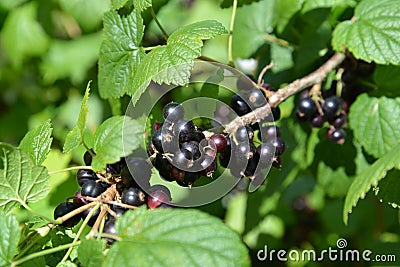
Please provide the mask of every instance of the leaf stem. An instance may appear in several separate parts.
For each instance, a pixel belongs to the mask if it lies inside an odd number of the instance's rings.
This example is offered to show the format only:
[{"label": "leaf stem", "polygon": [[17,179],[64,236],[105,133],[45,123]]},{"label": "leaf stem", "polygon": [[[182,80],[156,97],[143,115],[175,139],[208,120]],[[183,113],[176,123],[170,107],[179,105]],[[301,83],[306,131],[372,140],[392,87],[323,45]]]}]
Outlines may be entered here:
[{"label": "leaf stem", "polygon": [[92,167],[90,166],[73,166],[75,167],[71,167],[60,170],[49,172],[47,173],[50,175],[51,175],[55,174],[69,171],[73,170],[77,170],[82,169],[92,170]]},{"label": "leaf stem", "polygon": [[22,264],[23,263],[38,257],[44,256],[50,254],[67,249],[72,248],[76,246],[80,245],[81,241],[77,241],[77,242],[70,243],[62,245],[52,248],[44,250],[28,255],[27,256],[16,261],[13,261],[11,265],[12,266],[17,266]]},{"label": "leaf stem", "polygon": [[155,13],[153,8],[151,7],[149,8],[150,12],[150,13],[152,17],[161,31],[165,40],[167,41],[169,36],[168,35],[167,33],[159,21]]},{"label": "leaf stem", "polygon": [[144,51],[150,51],[158,47],[161,47],[158,45],[156,46],[144,47],[144,49],[143,47]]},{"label": "leaf stem", "polygon": [[[73,243],[76,243],[80,237],[84,229],[88,222],[91,218],[95,211],[100,207],[100,203],[97,203],[95,207],[90,211],[80,227],[73,241]],[[71,254],[73,247],[69,247],[61,262],[65,262]]]},{"label": "leaf stem", "polygon": [[238,2],[238,0],[233,0],[233,6],[230,24],[228,42],[228,59],[229,63],[227,63],[231,66],[234,66],[233,57],[233,48],[232,50],[233,42],[233,31],[235,20]]}]

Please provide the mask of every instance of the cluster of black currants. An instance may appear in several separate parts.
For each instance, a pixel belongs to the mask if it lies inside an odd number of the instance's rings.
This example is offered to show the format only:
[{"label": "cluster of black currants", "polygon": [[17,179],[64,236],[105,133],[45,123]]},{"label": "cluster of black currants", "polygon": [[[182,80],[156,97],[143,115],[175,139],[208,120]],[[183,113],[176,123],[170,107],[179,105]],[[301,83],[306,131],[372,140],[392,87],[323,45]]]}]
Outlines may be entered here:
[{"label": "cluster of black currants", "polygon": [[301,120],[310,122],[311,126],[315,128],[319,128],[323,127],[325,122],[328,122],[329,126],[327,133],[328,138],[333,142],[339,144],[345,143],[346,133],[343,128],[347,126],[347,114],[343,108],[343,99],[336,95],[331,95],[324,99],[317,94],[311,94],[311,96],[307,90],[301,96],[297,108],[297,117]]},{"label": "cluster of black currants", "polygon": [[214,134],[207,139],[201,129],[190,120],[184,118],[185,109],[180,103],[172,102],[163,107],[163,112],[164,122],[156,122],[153,127],[154,132],[148,147],[148,151],[153,160],[153,164],[158,171],[161,177],[167,181],[176,181],[181,187],[191,187],[201,176],[212,177],[217,167],[217,153],[226,149],[227,145],[227,140],[225,136],[221,134]]},{"label": "cluster of black currants", "polygon": [[[280,156],[285,152],[285,143],[281,137],[281,132],[279,127],[275,125],[275,121],[279,120],[281,116],[280,107],[272,107],[270,115],[263,119],[248,126],[241,126],[236,130],[235,134],[231,136],[232,141],[227,144],[233,146],[220,156],[221,165],[225,167],[229,167],[231,172],[235,177],[246,176],[253,178],[261,175],[260,171],[272,165],[278,168],[282,168]],[[239,116],[245,115],[256,109],[268,104],[268,99],[265,92],[273,92],[277,90],[268,84],[264,84],[259,88],[254,86],[254,82],[250,83],[238,78],[237,85],[239,92],[232,97],[230,105],[234,112]],[[253,140],[256,133],[258,137],[258,146]],[[229,157],[231,160],[231,166],[227,166]],[[231,157],[231,151],[235,157]]]},{"label": "cluster of black currants", "polygon": [[319,128],[323,127],[326,121],[329,125],[327,136],[333,142],[339,144],[344,144],[346,137],[346,133],[344,129],[347,125],[348,118],[347,117],[351,104],[356,100],[357,96],[370,90],[364,85],[370,83],[365,81],[370,78],[374,71],[375,67],[374,63],[369,63],[359,60],[357,60],[352,57],[348,57],[338,71],[339,77],[331,83],[330,88],[321,92],[305,91],[301,96],[297,109],[297,115],[299,119],[309,121],[312,127]]},{"label": "cluster of black currants", "polygon": [[[115,234],[115,228],[114,226],[116,218],[123,214],[130,208],[138,207],[144,205],[151,209],[162,207],[172,207],[166,203],[171,202],[171,195],[169,189],[162,185],[156,185],[150,186],[150,179],[152,172],[152,166],[143,158],[128,156],[116,163],[107,165],[105,174],[101,173],[97,173],[88,169],[80,169],[77,173],[77,182],[81,188],[74,195],[58,205],[54,211],[54,220],[96,200],[102,203],[100,208],[92,212],[93,207],[86,209],[63,222],[61,226],[68,227],[72,227],[79,223],[80,219],[86,219],[91,214],[91,216],[87,223],[88,226],[93,227],[98,222],[105,219],[103,232],[109,234]],[[87,166],[90,166],[95,152],[92,150],[84,153],[84,161]],[[106,210],[106,218],[100,216],[102,208]]]}]

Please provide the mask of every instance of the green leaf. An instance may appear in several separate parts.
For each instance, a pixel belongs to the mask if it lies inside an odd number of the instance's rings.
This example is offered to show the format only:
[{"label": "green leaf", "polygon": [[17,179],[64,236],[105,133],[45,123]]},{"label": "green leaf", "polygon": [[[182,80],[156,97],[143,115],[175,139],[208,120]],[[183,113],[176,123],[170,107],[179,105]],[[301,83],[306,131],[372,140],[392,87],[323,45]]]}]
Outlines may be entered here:
[{"label": "green leaf", "polygon": [[238,235],[225,225],[218,219],[199,211],[186,209],[150,210],[139,209],[132,212],[129,211],[116,221],[117,232],[121,239],[112,246],[108,254],[105,266],[128,266],[132,265],[132,252],[135,252],[135,266],[216,266],[220,267],[225,266],[246,266],[250,265],[247,250]]},{"label": "green leaf", "polygon": [[357,3],[356,1],[352,0],[305,0],[302,8],[302,12],[305,13],[312,10],[322,8],[331,8],[339,6],[345,6],[354,7]]},{"label": "green leaf", "polygon": [[1,33],[1,43],[12,64],[16,68],[21,68],[24,58],[28,56],[40,56],[48,49],[49,39],[42,27],[36,19],[37,15],[37,2],[30,2],[11,11],[4,23]]},{"label": "green leaf", "polygon": [[83,98],[76,126],[68,133],[65,141],[63,149],[64,153],[66,153],[79,146],[83,142],[84,138],[84,134],[86,125],[86,121],[88,112],[87,102],[89,98],[91,81],[89,81],[86,88],[85,94]]},{"label": "green leaf", "polygon": [[349,187],[351,183],[351,181],[348,176],[345,172],[345,168],[343,167],[337,168],[336,170],[331,168],[321,161],[318,166],[318,170],[317,175],[318,183],[324,190],[329,197],[336,198],[342,197],[346,196]]},{"label": "green leaf", "polygon": [[70,261],[65,261],[67,262],[61,262],[56,265],[56,267],[76,267],[78,266],[74,263]]},{"label": "green leaf", "polygon": [[59,0],[58,2],[63,10],[74,18],[84,30],[86,32],[97,30],[97,29],[100,24],[102,20],[103,14],[105,11],[109,10],[111,6],[110,4],[110,0]]},{"label": "green leaf", "polygon": [[31,159],[34,164],[39,165],[43,163],[47,156],[50,151],[52,140],[51,134],[52,132],[51,124],[50,120],[48,120],[42,124],[38,127],[29,131],[24,137],[21,141],[19,146],[23,151],[29,155]]},{"label": "green leaf", "polygon": [[385,177],[388,171],[394,168],[399,169],[400,167],[400,145],[397,145],[389,152],[387,154],[376,161],[369,167],[355,177],[350,187],[345,200],[343,212],[343,219],[345,224],[349,223],[348,222],[348,217],[351,212],[353,207],[357,205],[358,200],[364,198],[366,194],[372,186],[376,187],[379,181]]},{"label": "green leaf", "polygon": [[263,1],[247,6],[245,6],[238,10],[235,21],[233,39],[233,54],[234,58],[249,58],[260,46],[266,42],[266,34],[270,34],[273,30],[274,22],[274,1]]},{"label": "green leaf", "polygon": [[94,148],[96,155],[93,159],[92,166],[95,171],[101,170],[107,164],[116,162],[120,160],[120,158],[130,154],[135,149],[143,142],[143,128],[137,121],[125,116],[114,116],[103,122],[97,129],[94,136]]},{"label": "green leaf", "polygon": [[101,32],[85,35],[72,40],[53,40],[47,53],[43,57],[43,61],[40,67],[45,82],[50,84],[54,82],[58,79],[63,79],[68,78],[75,84],[83,83],[86,79],[88,70],[96,65],[99,55],[98,51],[100,46],[102,36]]},{"label": "green leaf", "polygon": [[349,126],[353,129],[356,140],[364,147],[365,151],[377,158],[381,157],[391,150],[398,142],[400,138],[400,118],[398,115],[400,112],[400,98],[371,97],[366,94],[362,94],[351,107],[349,115]]},{"label": "green leaf", "polygon": [[389,64],[400,65],[400,21],[399,17],[400,11],[400,6],[398,0],[384,0],[380,1],[370,0],[364,0],[356,7],[354,16],[351,20],[340,23],[334,30],[332,43],[335,50],[339,51],[343,51],[343,46],[347,48],[356,58],[369,62],[373,61],[380,64]]},{"label": "green leaf", "polygon": [[18,250],[17,248],[19,240],[20,232],[19,225],[17,219],[12,215],[7,216],[4,212],[0,211],[0,234],[1,238],[0,245],[0,266],[11,266],[11,261],[13,257],[17,254]]},{"label": "green leaf", "polygon": [[118,9],[124,6],[128,1],[129,0],[111,0],[111,3],[112,9]]},{"label": "green leaf", "polygon": [[184,26],[173,33],[168,39],[166,46],[160,46],[152,50],[145,58],[138,67],[133,81],[133,85],[128,93],[132,95],[132,102],[135,104],[150,82],[152,80],[160,84],[164,83],[168,84],[183,85],[188,83],[191,70],[194,64],[194,59],[198,58],[201,54],[201,48],[203,44],[202,40],[206,40],[227,32],[224,26],[219,22],[212,20],[207,20]]},{"label": "green leaf", "polygon": [[20,205],[26,205],[27,202],[35,202],[44,198],[48,193],[49,174],[44,166],[36,166],[30,159],[21,149],[13,147],[4,143],[0,143],[0,157],[2,161],[0,163],[0,209],[8,213],[14,208]]},{"label": "green leaf", "polygon": [[400,67],[396,66],[377,65],[374,72],[373,76],[374,82],[378,85],[379,91],[378,93],[382,93],[386,96],[400,96],[400,91],[398,87],[400,83]]},{"label": "green leaf", "polygon": [[104,249],[106,241],[104,240],[96,239],[90,238],[92,239],[83,239],[78,249],[78,258],[81,264],[86,267],[98,267],[102,266],[102,264],[104,257],[103,253],[102,253]]},{"label": "green leaf", "polygon": [[[253,3],[254,2],[258,2],[261,0],[238,0],[238,7],[240,7],[244,5],[248,5]],[[228,8],[232,6],[233,4],[233,0],[223,0],[220,6],[223,8]]]},{"label": "green leaf", "polygon": [[380,200],[390,204],[396,207],[400,207],[400,196],[398,192],[400,192],[400,171],[398,170],[392,170],[387,173],[387,174],[385,178],[379,182],[378,186],[375,190],[377,195]]},{"label": "green leaf", "polygon": [[134,4],[134,7],[140,11],[141,12],[149,7],[153,6],[152,5],[152,0],[133,0]]},{"label": "green leaf", "polygon": [[143,36],[144,28],[143,21],[139,11],[135,9],[127,16],[122,18],[116,11],[110,11],[105,13],[104,18],[104,37],[100,47],[99,70],[99,93],[102,98],[116,98],[121,96],[128,92],[132,86],[132,81],[139,64],[146,55],[142,47],[140,47]]},{"label": "green leaf", "polygon": [[286,26],[294,15],[300,10],[301,10],[304,0],[278,0],[280,1],[275,1],[273,14],[274,16],[274,23],[277,27],[277,31],[280,33],[284,30]]}]

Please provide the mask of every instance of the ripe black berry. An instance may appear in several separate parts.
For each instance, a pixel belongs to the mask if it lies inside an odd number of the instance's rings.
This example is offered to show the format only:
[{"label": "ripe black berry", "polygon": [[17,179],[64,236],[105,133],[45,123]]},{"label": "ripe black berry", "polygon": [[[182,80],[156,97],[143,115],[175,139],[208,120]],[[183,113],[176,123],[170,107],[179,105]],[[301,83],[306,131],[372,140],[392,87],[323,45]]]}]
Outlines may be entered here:
[{"label": "ripe black berry", "polygon": [[265,168],[269,166],[272,162],[275,155],[275,147],[270,143],[261,143],[256,149],[256,153],[258,154],[259,158],[260,168]]},{"label": "ripe black berry", "polygon": [[341,114],[333,120],[331,124],[336,128],[341,128],[346,126],[347,122],[347,116],[345,114]]},{"label": "ripe black berry", "polygon": [[[88,221],[87,225],[91,227],[93,227],[93,226],[95,223],[100,213],[100,209],[97,209],[93,214]],[[94,208],[90,208],[82,212],[82,219],[85,220],[88,216],[89,214],[93,209]]]},{"label": "ripe black berry", "polygon": [[177,181],[178,184],[183,187],[191,187],[200,176],[200,174],[196,172],[191,172],[187,171],[185,172],[185,176],[182,181]]},{"label": "ripe black berry", "polygon": [[217,151],[220,152],[226,149],[227,147],[227,140],[225,136],[221,134],[213,134],[210,138],[210,139],[215,145]]},{"label": "ripe black berry", "polygon": [[266,104],[267,102],[267,101],[264,94],[261,90],[257,88],[252,88],[254,89],[251,89],[248,95],[248,98],[250,107],[254,109],[262,106]]},{"label": "ripe black berry", "polygon": [[83,186],[87,181],[94,181],[98,179],[97,175],[91,170],[81,169],[77,171],[77,184],[78,182],[79,186]]},{"label": "ripe black berry", "polygon": [[87,150],[84,154],[84,158],[83,156],[85,164],[85,165],[90,166],[93,158],[92,159],[92,155],[96,155],[96,154],[92,148],[91,147],[90,152],[88,151]]},{"label": "ripe black berry", "polygon": [[135,186],[138,187],[146,187],[146,188],[150,186],[149,182],[152,172],[152,167],[146,160],[142,158],[133,157],[129,157],[125,160],[127,165],[122,168],[121,173],[122,183],[127,187]]},{"label": "ripe black berry", "polygon": [[155,185],[151,187],[150,187],[148,192],[149,196],[147,200],[147,204],[150,209],[154,209],[158,207],[163,203],[172,201],[171,200],[171,194],[168,188],[162,185]]},{"label": "ripe black berry", "polygon": [[280,119],[281,117],[281,111],[279,107],[275,107],[271,109],[271,110],[273,117],[274,121],[276,121]]},{"label": "ripe black berry", "polygon": [[154,162],[154,167],[158,170],[160,175],[164,180],[169,181],[174,181],[174,180],[170,175],[170,169],[172,166],[166,157],[163,156],[159,154],[157,154],[157,155]]},{"label": "ripe black berry", "polygon": [[185,150],[191,153],[191,156],[188,158],[193,158],[191,159],[196,160],[199,158],[200,158],[201,154],[199,147],[199,143],[196,141],[188,141],[190,142],[186,142],[182,143],[181,148],[181,150]]},{"label": "ripe black berry", "polygon": [[173,135],[175,136],[179,136],[179,142],[181,143],[191,141],[196,130],[195,126],[193,122],[189,120],[183,120],[176,122],[176,123],[173,128]]},{"label": "ripe black berry", "polygon": [[237,141],[239,142],[243,142],[248,140],[252,140],[254,136],[254,133],[251,127],[245,126],[240,126],[236,131],[235,136]]},{"label": "ripe black berry", "polygon": [[99,196],[103,191],[104,193],[104,188],[101,184],[96,182],[97,181],[90,180],[83,184],[81,191],[81,195],[84,196],[95,197]]},{"label": "ripe black berry", "polygon": [[281,138],[277,137],[276,139],[271,142],[271,143],[275,148],[275,154],[278,155],[282,155],[284,153],[285,149],[285,145],[284,141]]},{"label": "ripe black berry", "polygon": [[208,177],[212,177],[214,173],[217,168],[217,164],[215,158],[213,157],[207,156],[206,155],[201,163],[201,165],[202,169],[201,174]]},{"label": "ripe black berry", "polygon": [[[62,202],[55,208],[54,213],[54,219],[56,219],[65,215],[71,212],[77,208],[78,207],[74,204],[70,202]],[[76,225],[80,220],[81,218],[80,214],[78,214],[63,222],[61,225],[65,227],[72,227]]]},{"label": "ripe black berry", "polygon": [[339,97],[335,96],[331,96],[331,97],[326,98],[323,104],[322,103],[322,108],[324,115],[324,116],[327,120],[331,120],[340,114],[340,112],[342,108],[342,101]]},{"label": "ripe black berry", "polygon": [[249,106],[243,99],[240,95],[234,95],[231,100],[231,105],[232,109],[236,112],[238,116],[242,116],[250,112],[251,110],[251,108]]},{"label": "ripe black berry", "polygon": [[115,235],[116,234],[115,221],[116,221],[115,218],[112,217],[106,221],[104,225],[103,232],[107,234]]},{"label": "ripe black berry", "polygon": [[343,144],[345,142],[346,134],[344,130],[340,128],[338,129],[329,129],[327,135],[328,133],[328,138],[333,142],[339,144]]},{"label": "ripe black berry", "polygon": [[311,123],[312,127],[319,128],[321,128],[323,125],[325,121],[323,117],[324,116],[318,115],[314,117],[313,117],[311,121]]},{"label": "ripe black berry", "polygon": [[173,155],[172,161],[173,165],[181,169],[185,169],[184,170],[191,168],[193,165],[193,157],[192,153],[187,150],[177,150]]},{"label": "ripe black berry", "polygon": [[298,114],[300,117],[304,117],[306,119],[311,119],[317,113],[317,109],[316,105],[314,101],[311,97],[306,97],[301,99],[300,98],[297,109]]},{"label": "ripe black berry", "polygon": [[244,143],[239,143],[235,148],[235,156],[239,162],[247,162],[248,159],[252,158],[254,154],[256,149],[253,143],[252,142],[246,143],[248,142],[242,142]]},{"label": "ripe black berry", "polygon": [[146,200],[146,196],[144,192],[139,189],[135,187],[129,187],[123,191],[121,198],[122,203],[129,205],[135,206],[139,206],[144,204]]},{"label": "ripe black berry", "polygon": [[184,117],[184,109],[182,105],[176,102],[172,102],[168,104],[163,108],[163,116],[165,120],[171,122],[175,122],[183,119]]}]

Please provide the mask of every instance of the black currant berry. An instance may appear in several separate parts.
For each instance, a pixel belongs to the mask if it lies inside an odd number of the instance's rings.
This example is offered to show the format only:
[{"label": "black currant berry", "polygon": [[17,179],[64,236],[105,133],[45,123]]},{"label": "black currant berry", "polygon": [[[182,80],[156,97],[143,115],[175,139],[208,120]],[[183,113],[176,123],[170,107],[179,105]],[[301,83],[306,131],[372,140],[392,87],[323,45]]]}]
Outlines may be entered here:
[{"label": "black currant berry", "polygon": [[243,99],[240,95],[234,95],[231,100],[231,106],[238,116],[242,116],[250,112],[251,110],[251,108],[249,106]]},{"label": "black currant berry", "polygon": [[250,107],[254,109],[257,108],[258,108],[266,104],[267,102],[267,101],[263,92],[258,88],[254,88],[252,89],[251,89],[248,95],[248,99]]},{"label": "black currant berry", "polygon": [[155,150],[160,153],[164,153],[163,146],[163,138],[162,129],[160,129],[153,133],[152,138],[152,143]]},{"label": "black currant berry", "polygon": [[[117,233],[116,229],[115,224],[116,219],[113,217],[109,217],[111,218],[108,218],[104,225],[103,232],[103,233],[111,235],[116,235]],[[115,240],[110,238],[106,238],[106,239],[110,245],[111,244],[115,242]]]},{"label": "black currant berry", "polygon": [[191,187],[196,181],[200,176],[200,174],[196,172],[191,172],[187,171],[186,173],[185,171],[185,176],[183,180],[181,181],[177,181],[178,185],[182,186],[183,187]]},{"label": "black currant berry", "polygon": [[142,158],[133,157],[129,157],[125,160],[127,165],[123,167],[121,171],[121,175],[122,183],[127,187],[135,186],[138,187],[144,187],[146,188],[150,186],[149,182],[152,172],[152,167],[146,160]]},{"label": "black currant berry", "polygon": [[94,181],[98,179],[97,175],[92,170],[80,169],[77,173],[77,184],[78,182],[79,186],[83,186],[87,181]]},{"label": "black currant berry", "polygon": [[185,171],[178,168],[174,166],[171,166],[170,170],[170,174],[171,178],[175,180],[176,181],[183,181],[183,180],[185,176]]},{"label": "black currant berry", "polygon": [[231,149],[229,149],[231,148],[227,149],[220,153],[219,158],[220,165],[225,168],[228,168],[229,163],[231,156]]},{"label": "black currant berry", "polygon": [[191,153],[191,158],[194,160],[196,160],[200,158],[201,154],[199,147],[199,143],[196,141],[188,141],[190,142],[186,142],[182,143],[181,148],[181,150],[186,150]]},{"label": "black currant berry", "polygon": [[344,130],[340,128],[338,129],[329,129],[327,135],[328,133],[328,138],[333,142],[337,144],[343,144],[345,142],[346,134]]},{"label": "black currant berry", "polygon": [[254,133],[251,127],[245,126],[240,126],[236,131],[235,136],[237,141],[240,142],[244,142],[250,140],[250,141],[253,139],[254,135]]},{"label": "black currant berry", "polygon": [[224,151],[227,147],[227,143],[228,145],[227,139],[224,135],[220,134],[213,134],[210,138],[210,139],[215,145],[216,150],[219,152]]},{"label": "black currant berry", "polygon": [[83,198],[83,196],[81,194],[81,190],[77,190],[73,197],[73,203],[76,207],[80,207],[85,205],[89,203]]},{"label": "black currant berry", "polygon": [[322,116],[318,114],[318,115],[312,118],[311,121],[311,126],[315,128],[321,128],[323,125],[325,121],[323,117],[324,116]]},{"label": "black currant berry", "polygon": [[153,185],[148,189],[149,196],[147,199],[147,204],[150,209],[154,209],[158,207],[163,203],[172,201],[171,200],[171,195],[170,190],[166,187],[162,185]]},{"label": "black currant berry", "polygon": [[254,155],[248,162],[245,170],[244,173],[245,176],[250,177],[254,176],[254,175],[259,164],[259,159],[260,159],[258,154],[256,152]]},{"label": "black currant berry", "polygon": [[193,141],[195,141],[199,143],[206,138],[205,137],[205,136],[202,131],[198,130],[197,130],[193,133],[192,140]]},{"label": "black currant berry", "polygon": [[95,181],[90,180],[83,184],[81,191],[81,195],[83,196],[96,197],[100,195],[101,193],[105,191],[103,186]]},{"label": "black currant berry", "polygon": [[269,167],[272,162],[275,155],[275,147],[270,143],[261,143],[256,149],[256,153],[258,154],[259,158],[260,168],[264,168]]},{"label": "black currant berry", "polygon": [[146,201],[146,196],[144,192],[139,189],[135,187],[129,187],[123,191],[121,198],[122,203],[133,206],[138,206],[143,205]]},{"label": "black currant berry", "polygon": [[[65,215],[69,213],[78,208],[79,207],[70,202],[62,202],[55,208],[54,213],[54,219],[56,219]],[[74,216],[63,222],[61,225],[65,227],[71,227],[75,226],[79,222],[81,218],[80,214],[78,214]]]},{"label": "black currant berry", "polygon": [[171,122],[175,122],[183,119],[184,117],[184,109],[182,105],[176,102],[170,102],[170,103],[163,107],[163,116],[165,120]]},{"label": "black currant berry", "polygon": [[96,154],[92,148],[91,147],[90,152],[88,151],[87,150],[84,154],[83,160],[84,158],[85,165],[90,166],[93,158],[92,155],[96,155]]},{"label": "black currant berry", "polygon": [[201,164],[202,169],[201,174],[208,177],[212,177],[214,173],[217,168],[217,164],[215,158],[216,157],[211,157],[206,155],[202,161]]},{"label": "black currant berry", "polygon": [[282,155],[284,153],[285,149],[285,143],[281,138],[277,137],[276,139],[271,142],[272,146],[276,147],[275,148],[275,154],[278,155]]},{"label": "black currant berry", "polygon": [[275,108],[271,108],[271,112],[273,116],[274,121],[278,121],[281,117],[281,111],[279,107],[273,107]]},{"label": "black currant berry", "polygon": [[322,103],[322,108],[324,115],[324,116],[327,120],[331,120],[340,114],[340,112],[342,109],[342,101],[339,97],[335,96],[331,96],[331,97],[326,98],[323,104]]},{"label": "black currant berry", "polygon": [[[93,226],[95,223],[100,213],[100,209],[97,209],[93,214],[88,221],[87,225],[91,227],[93,227]],[[89,214],[93,209],[94,208],[90,208],[82,212],[82,219],[85,220],[88,216]]]},{"label": "black currant berry", "polygon": [[317,112],[317,107],[314,101],[311,97],[301,98],[298,104],[297,111],[299,116],[302,117],[303,117],[308,120],[315,116],[315,115]]},{"label": "black currant berry", "polygon": [[256,152],[256,149],[253,143],[251,142],[243,142],[245,143],[240,143],[236,146],[234,152],[235,152],[235,156],[239,162],[247,162],[247,160],[253,157],[255,152]]},{"label": "black currant berry", "polygon": [[192,140],[193,138],[194,133],[196,132],[196,128],[194,124],[191,120],[183,120],[176,122],[176,123],[173,128],[173,135],[175,136],[179,136],[179,143],[187,142]]},{"label": "black currant berry", "polygon": [[178,150],[173,154],[172,163],[175,166],[181,169],[185,170],[191,168],[193,165],[193,157],[192,153],[187,150]]},{"label": "black currant berry", "polygon": [[347,122],[347,116],[345,114],[341,114],[333,120],[331,124],[332,125],[336,128],[341,128],[346,126]]}]

